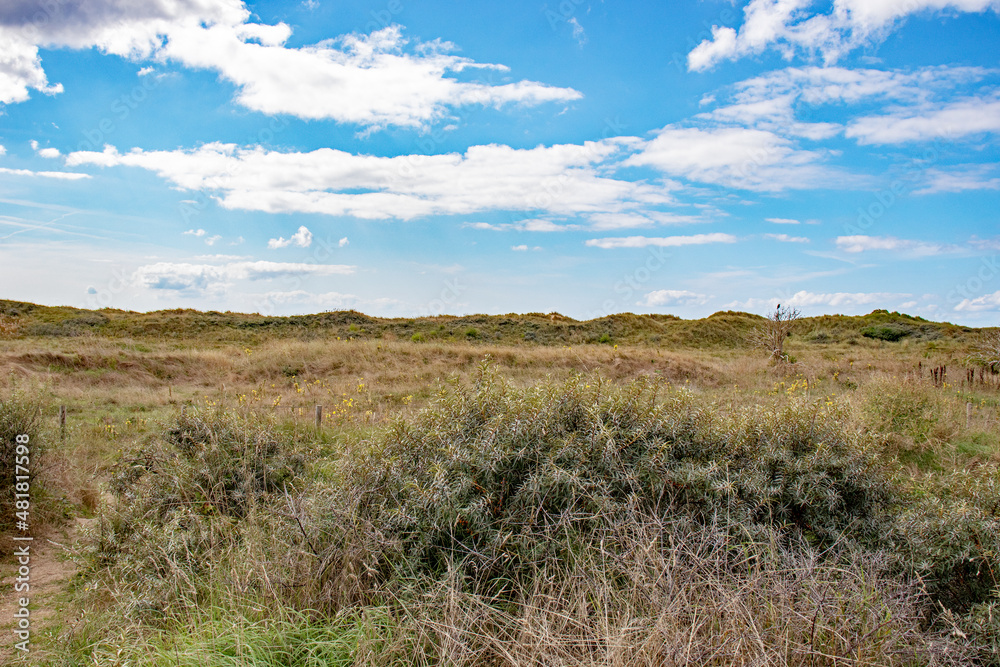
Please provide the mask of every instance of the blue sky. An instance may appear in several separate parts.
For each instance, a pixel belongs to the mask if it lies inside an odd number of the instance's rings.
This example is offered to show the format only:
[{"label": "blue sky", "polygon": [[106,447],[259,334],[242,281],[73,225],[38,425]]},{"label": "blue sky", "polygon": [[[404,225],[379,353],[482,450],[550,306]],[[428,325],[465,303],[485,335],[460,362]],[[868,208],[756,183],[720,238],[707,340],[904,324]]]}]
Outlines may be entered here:
[{"label": "blue sky", "polygon": [[380,2],[192,0],[9,0],[0,7],[0,297],[48,304],[146,310],[184,307],[287,315],[350,308],[380,316],[557,311],[581,319],[621,312],[662,312],[697,318],[725,308],[762,313],[780,300],[807,313],[865,313],[878,308],[973,325],[1000,325],[1000,142],[1000,3],[996,0],[776,0],[676,2]]}]

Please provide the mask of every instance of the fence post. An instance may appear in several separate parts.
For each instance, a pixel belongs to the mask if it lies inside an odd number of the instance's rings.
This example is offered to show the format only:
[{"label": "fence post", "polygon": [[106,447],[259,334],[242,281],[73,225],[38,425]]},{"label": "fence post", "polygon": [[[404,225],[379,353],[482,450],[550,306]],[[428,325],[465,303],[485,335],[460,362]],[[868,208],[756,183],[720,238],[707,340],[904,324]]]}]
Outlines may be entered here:
[{"label": "fence post", "polygon": [[316,427],[318,431],[321,427],[322,419],[323,407],[322,405],[315,405],[315,411]]},{"label": "fence post", "polygon": [[972,411],[972,407],[973,407],[971,402],[967,402],[966,407],[966,427],[967,431],[970,427],[970,424]]},{"label": "fence post", "polygon": [[60,436],[61,441],[65,441],[66,421],[67,409],[65,405],[61,405],[59,412]]}]

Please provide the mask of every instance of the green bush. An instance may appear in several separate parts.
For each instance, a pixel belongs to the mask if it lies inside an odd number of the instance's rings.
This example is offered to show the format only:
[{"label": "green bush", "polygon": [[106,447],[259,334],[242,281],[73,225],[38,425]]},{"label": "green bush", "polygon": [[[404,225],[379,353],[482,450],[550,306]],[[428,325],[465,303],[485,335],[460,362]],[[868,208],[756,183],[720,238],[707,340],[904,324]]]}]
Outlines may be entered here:
[{"label": "green bush", "polygon": [[[201,592],[214,584],[211,575],[225,570],[223,561],[243,562],[234,553],[246,552],[248,535],[267,544],[266,550],[275,554],[273,538],[259,535],[272,529],[277,519],[269,512],[304,471],[304,459],[277,432],[272,420],[258,415],[215,409],[202,411],[191,409],[167,425],[159,442],[144,443],[139,452],[116,464],[108,487],[115,499],[114,506],[106,509],[93,554],[93,567],[108,567],[120,584],[118,593],[129,598],[123,605],[137,614],[163,614],[179,601],[197,606]],[[253,579],[246,571],[239,576]]]},{"label": "green bush", "polygon": [[617,389],[578,377],[563,385],[549,384],[526,389],[511,388],[492,368],[482,368],[473,390],[459,388],[447,393],[413,423],[399,422],[364,452],[346,460],[344,498],[352,501],[359,521],[380,528],[384,564],[438,576],[458,565],[480,582],[519,577],[549,560],[569,558],[569,553],[637,510],[665,515],[679,513],[702,525],[718,524],[736,541],[778,534],[780,539],[824,546],[880,543],[891,520],[894,492],[870,448],[873,441],[847,433],[817,405],[799,404],[777,410],[749,409],[728,417],[700,408],[686,391],[673,391],[660,401],[653,386],[639,382]]},{"label": "green bush", "polygon": [[862,335],[868,338],[896,342],[914,333],[914,328],[907,325],[889,324],[883,325],[875,325],[866,327],[861,330]]}]

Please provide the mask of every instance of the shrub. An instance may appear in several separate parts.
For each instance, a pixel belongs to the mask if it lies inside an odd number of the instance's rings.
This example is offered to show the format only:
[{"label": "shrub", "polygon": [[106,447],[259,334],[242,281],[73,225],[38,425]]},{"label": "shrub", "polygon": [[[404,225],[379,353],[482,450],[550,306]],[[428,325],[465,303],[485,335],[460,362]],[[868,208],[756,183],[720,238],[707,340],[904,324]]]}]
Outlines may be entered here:
[{"label": "shrub", "polygon": [[221,561],[234,551],[246,550],[247,534],[271,529],[274,518],[260,512],[260,506],[273,506],[304,469],[304,460],[277,433],[272,422],[261,416],[218,410],[189,410],[167,425],[159,442],[145,444],[140,451],[116,465],[109,486],[116,504],[106,511],[94,551],[94,567],[108,566],[121,585],[117,593],[128,598],[122,605],[133,612],[162,614],[178,601],[196,604],[201,591],[212,584],[208,575],[219,571]]},{"label": "shrub", "polygon": [[18,436],[27,436],[29,481],[29,488],[36,500],[38,490],[36,483],[45,453],[45,446],[41,421],[42,408],[39,397],[15,388],[7,398],[0,397],[0,494],[0,532],[7,534],[11,533],[14,526],[15,496],[18,471],[16,467],[19,456],[17,452]]},{"label": "shrub", "polygon": [[907,325],[889,324],[887,325],[875,325],[866,327],[861,329],[861,333],[864,337],[892,342],[896,342],[907,336],[911,335],[914,331],[914,328]]},{"label": "shrub", "polygon": [[417,342],[421,342],[425,340],[423,334],[419,332],[415,333],[411,336],[411,341],[416,343]]},{"label": "shrub", "polygon": [[547,561],[564,559],[576,548],[638,510],[662,515],[678,513],[701,525],[718,523],[737,541],[775,533],[786,541],[825,545],[881,542],[895,497],[864,437],[845,433],[815,405],[798,404],[777,410],[749,409],[727,418],[699,408],[687,392],[674,391],[658,402],[653,386],[638,381],[617,391],[596,380],[576,378],[563,385],[547,384],[527,389],[511,388],[493,369],[483,367],[472,391],[459,388],[446,394],[412,424],[399,422],[364,451],[345,461],[343,498],[366,525],[379,526],[384,565],[440,576],[452,567],[461,567],[480,583],[523,576]]}]

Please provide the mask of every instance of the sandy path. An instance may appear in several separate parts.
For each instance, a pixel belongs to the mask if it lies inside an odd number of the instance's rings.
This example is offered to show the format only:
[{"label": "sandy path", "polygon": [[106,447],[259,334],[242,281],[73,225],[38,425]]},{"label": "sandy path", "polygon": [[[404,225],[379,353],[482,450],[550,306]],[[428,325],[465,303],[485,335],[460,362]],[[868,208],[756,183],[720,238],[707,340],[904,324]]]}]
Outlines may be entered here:
[{"label": "sandy path", "polygon": [[17,564],[6,563],[2,566],[3,578],[0,588],[0,664],[32,664],[34,657],[38,657],[40,650],[36,641],[51,620],[57,619],[61,610],[57,605],[57,599],[67,581],[76,571],[76,566],[67,556],[77,548],[84,528],[97,520],[78,518],[46,538],[37,538],[31,542],[30,583],[30,614],[32,642],[28,654],[14,648],[14,643],[19,641],[13,633],[16,621],[14,614],[19,608],[18,599],[27,594],[14,591]]}]

